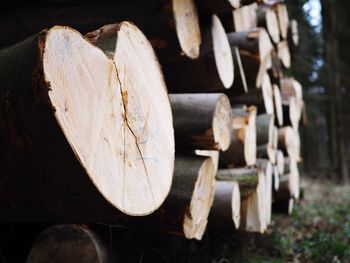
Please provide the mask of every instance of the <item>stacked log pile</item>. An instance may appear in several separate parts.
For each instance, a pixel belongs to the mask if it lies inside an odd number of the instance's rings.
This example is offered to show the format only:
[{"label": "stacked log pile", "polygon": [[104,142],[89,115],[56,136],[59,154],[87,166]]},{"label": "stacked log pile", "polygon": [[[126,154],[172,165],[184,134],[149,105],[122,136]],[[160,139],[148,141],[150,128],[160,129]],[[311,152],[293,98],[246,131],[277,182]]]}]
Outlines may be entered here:
[{"label": "stacked log pile", "polygon": [[[291,213],[294,200],[298,200],[300,180],[297,162],[301,162],[299,126],[306,124],[301,120],[304,104],[300,82],[283,72],[292,65],[293,55],[299,44],[297,21],[289,19],[284,1],[222,0],[183,0],[131,1],[73,3],[73,1],[15,6],[12,10],[28,21],[26,29],[9,26],[11,18],[1,15],[2,26],[9,37],[0,43],[4,47],[0,52],[0,98],[2,107],[0,113],[0,194],[1,222],[38,222],[88,224],[95,222],[124,225],[137,230],[175,234],[190,239],[201,240],[207,228],[216,232],[231,231],[264,233],[271,223],[271,211]],[[35,243],[28,258],[28,262],[47,262],[51,247],[60,247],[57,259],[67,262],[73,252],[70,245],[77,245],[88,262],[108,262],[115,256],[86,225],[58,225],[44,231]]]}]

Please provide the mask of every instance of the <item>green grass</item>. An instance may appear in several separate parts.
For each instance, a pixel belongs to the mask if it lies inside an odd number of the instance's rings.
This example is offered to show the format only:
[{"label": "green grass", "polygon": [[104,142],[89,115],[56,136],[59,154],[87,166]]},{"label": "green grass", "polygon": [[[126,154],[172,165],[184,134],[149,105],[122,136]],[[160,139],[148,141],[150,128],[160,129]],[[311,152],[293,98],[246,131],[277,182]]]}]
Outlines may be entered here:
[{"label": "green grass", "polygon": [[[241,237],[233,242],[236,249],[228,251],[221,251],[221,259],[225,258],[223,262],[235,262],[258,263],[271,262],[275,263],[286,262],[350,262],[350,187],[341,186],[337,186],[329,182],[324,182],[304,181],[305,197],[300,204],[296,206],[291,216],[273,216],[273,224],[266,235],[249,235]],[[214,262],[220,262],[219,259]]]},{"label": "green grass", "polygon": [[291,216],[273,216],[274,224],[267,235],[261,236],[246,237],[239,240],[240,251],[231,256],[229,262],[245,262],[249,263],[262,262],[346,262],[350,262],[350,187],[337,186],[329,182],[321,182],[305,181],[305,198],[300,205],[296,206]]}]

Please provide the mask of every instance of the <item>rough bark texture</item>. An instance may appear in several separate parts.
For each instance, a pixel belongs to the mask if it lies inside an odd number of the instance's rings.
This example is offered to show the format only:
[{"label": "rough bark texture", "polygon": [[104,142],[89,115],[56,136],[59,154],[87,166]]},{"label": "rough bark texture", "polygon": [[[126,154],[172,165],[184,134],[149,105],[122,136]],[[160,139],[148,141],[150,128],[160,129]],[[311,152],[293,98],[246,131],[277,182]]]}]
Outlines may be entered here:
[{"label": "rough bark texture", "polygon": [[169,233],[185,237],[188,239],[194,239],[201,240],[207,225],[207,218],[214,198],[215,190],[215,182],[214,165],[211,159],[206,157],[185,155],[181,156],[177,155],[175,161],[175,167],[173,183],[170,193],[161,207],[152,214],[142,218],[128,218],[124,223],[133,227],[151,232],[160,233]]},{"label": "rough bark texture", "polygon": [[200,54],[199,58],[194,60],[188,59],[184,59],[176,61],[168,62],[162,64],[165,78],[166,79],[169,91],[173,93],[194,92],[221,92],[231,87],[234,79],[234,70],[232,54],[225,32],[218,17],[214,15],[209,20],[205,20],[202,25],[202,44],[200,48]]},{"label": "rough bark texture", "polygon": [[[161,60],[177,59],[181,58],[183,54],[190,58],[197,58],[199,55],[199,47],[201,42],[200,35],[199,22],[196,9],[192,0],[185,1],[175,0],[163,0],[159,1],[155,0],[147,1],[131,0],[133,1],[90,1],[84,2],[68,1],[57,1],[53,3],[36,1],[32,3],[25,3],[20,5],[15,3],[5,5],[0,16],[0,23],[4,28],[1,27],[8,37],[1,39],[0,44],[2,47],[13,44],[47,27],[58,25],[63,25],[70,26],[78,30],[83,34],[107,24],[110,24],[122,21],[131,21],[140,27],[151,42]],[[181,17],[185,20],[176,19]],[[175,18],[175,11],[178,16]],[[6,10],[11,10],[11,12],[6,12]]]},{"label": "rough bark texture", "polygon": [[230,144],[231,118],[231,107],[228,98],[223,94],[171,94],[170,97],[174,121],[175,137],[176,148],[184,150],[194,149],[215,150],[227,150]]}]

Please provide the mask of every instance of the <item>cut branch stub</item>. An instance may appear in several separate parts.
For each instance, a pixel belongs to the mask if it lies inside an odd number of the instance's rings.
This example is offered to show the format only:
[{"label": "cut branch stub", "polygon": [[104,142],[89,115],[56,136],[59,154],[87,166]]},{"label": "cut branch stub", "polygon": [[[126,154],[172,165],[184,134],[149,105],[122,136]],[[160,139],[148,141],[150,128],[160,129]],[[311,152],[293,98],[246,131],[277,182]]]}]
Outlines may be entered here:
[{"label": "cut branch stub", "polygon": [[174,117],[174,123],[176,148],[185,150],[192,149],[217,150],[226,150],[230,145],[231,117],[231,108],[229,100],[226,95],[222,94],[171,94],[170,97],[171,105]]},{"label": "cut branch stub", "polygon": [[288,30],[288,38],[287,38],[290,49],[292,51],[292,55],[294,53],[299,44],[299,35],[298,22],[294,19],[293,18],[290,22]]},{"label": "cut branch stub", "polygon": [[[125,191],[139,185],[140,189],[135,189],[140,194],[145,186],[149,187],[154,199],[154,205],[159,207],[170,189],[173,168],[174,152],[172,117],[167,91],[157,59],[151,45],[141,31],[131,23],[125,22],[118,24],[108,25],[88,34],[88,39],[94,44],[99,47],[107,54],[112,57],[118,73],[114,77],[120,86],[118,92],[122,99],[121,103],[124,110],[125,119],[117,129],[125,137],[124,142],[120,146],[122,151],[129,151],[121,156],[119,162],[114,164],[120,170],[118,174],[120,177],[118,185],[125,185]],[[141,210],[147,208],[147,202],[136,194],[124,193],[120,198],[124,203],[121,209],[127,211],[131,209]],[[138,201],[144,208],[134,206]],[[148,67],[143,67],[146,62]],[[162,175],[161,177],[155,175]]]}]

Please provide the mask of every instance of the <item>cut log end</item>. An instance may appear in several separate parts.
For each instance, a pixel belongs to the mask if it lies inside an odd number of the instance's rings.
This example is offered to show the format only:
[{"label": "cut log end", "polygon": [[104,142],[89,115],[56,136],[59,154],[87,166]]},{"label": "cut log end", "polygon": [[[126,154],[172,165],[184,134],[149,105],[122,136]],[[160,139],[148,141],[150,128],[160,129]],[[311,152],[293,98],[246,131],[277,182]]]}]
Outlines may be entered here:
[{"label": "cut log end", "polygon": [[208,215],[213,202],[215,191],[215,175],[214,173],[215,169],[214,164],[211,158],[207,158],[203,163],[199,171],[198,179],[197,179],[191,200],[190,206],[188,211],[185,215],[183,227],[183,230],[186,238],[193,239],[201,240],[206,228]]},{"label": "cut log end", "polygon": [[103,246],[100,240],[89,230],[79,225],[56,225],[47,229],[39,235],[32,248],[27,259],[28,263],[61,262],[73,263],[74,262],[92,262],[103,263],[110,259],[107,254],[107,248]]},{"label": "cut log end", "polygon": [[[72,148],[92,181],[107,200],[124,213],[132,215],[143,215],[151,213],[161,205],[169,191],[171,185],[174,162],[174,145],[171,109],[161,71],[152,48],[143,34],[131,23],[122,23],[119,27],[114,63],[99,49],[88,43],[77,31],[64,27],[54,27],[47,34],[43,59],[45,79],[50,85],[49,97],[55,110],[55,116]],[[148,65],[146,70],[143,65],[146,61]],[[123,69],[119,73],[116,69]]]},{"label": "cut log end", "polygon": [[271,37],[271,38],[274,43],[278,43],[280,40],[280,33],[278,19],[276,14],[272,9],[268,8],[267,7],[265,19],[266,19],[266,27],[268,32]]},{"label": "cut log end", "polygon": [[214,54],[217,70],[224,87],[228,89],[232,86],[234,78],[234,70],[233,59],[230,45],[224,29],[219,19],[216,15],[212,15],[212,26],[211,31],[213,43]]},{"label": "cut log end", "polygon": [[240,225],[240,210],[241,202],[240,195],[239,184],[236,182],[232,182],[233,184],[232,197],[231,202],[232,214],[232,218],[235,225],[236,229],[238,229]]},{"label": "cut log end", "polygon": [[288,31],[289,23],[289,18],[287,8],[285,4],[283,3],[278,3],[275,8],[276,8],[277,15],[280,29],[281,35],[284,40],[285,38],[286,40]]},{"label": "cut log end", "polygon": [[263,97],[265,109],[266,113],[270,114],[274,114],[274,108],[273,95],[273,91],[270,79],[267,73],[265,73],[264,76],[261,88],[262,90]]},{"label": "cut log end", "polygon": [[231,121],[232,117],[230,113],[231,111],[231,105],[229,100],[227,96],[223,95],[219,97],[219,99],[215,109],[212,127],[213,127],[213,131],[214,139],[217,144],[219,149],[223,151],[227,150],[230,145],[231,139],[230,135],[231,129]]},{"label": "cut log end", "polygon": [[281,41],[277,46],[277,52],[278,56],[282,62],[283,66],[286,68],[290,68],[291,64],[291,56],[290,49],[289,49],[287,41]]},{"label": "cut log end", "polygon": [[193,0],[173,0],[173,10],[175,19],[175,23],[177,34],[178,39],[181,47],[186,56],[190,58],[194,59],[199,57],[199,53],[201,41],[201,36],[198,16],[197,11],[195,4]]},{"label": "cut log end", "polygon": [[256,151],[257,153],[256,144],[256,115],[257,111],[256,107],[252,106],[246,110],[250,113],[249,114],[247,118],[247,124],[245,128],[244,141],[244,154],[247,166],[254,165],[256,162]]}]

